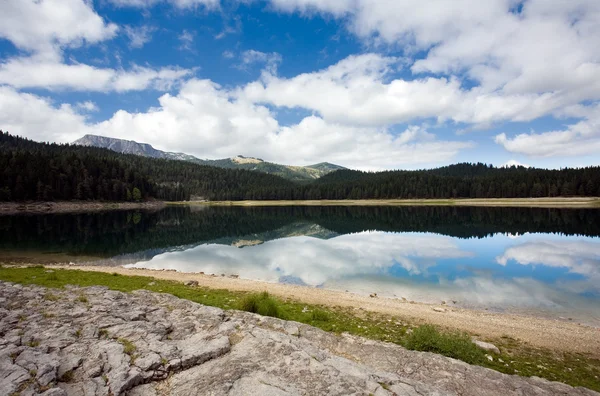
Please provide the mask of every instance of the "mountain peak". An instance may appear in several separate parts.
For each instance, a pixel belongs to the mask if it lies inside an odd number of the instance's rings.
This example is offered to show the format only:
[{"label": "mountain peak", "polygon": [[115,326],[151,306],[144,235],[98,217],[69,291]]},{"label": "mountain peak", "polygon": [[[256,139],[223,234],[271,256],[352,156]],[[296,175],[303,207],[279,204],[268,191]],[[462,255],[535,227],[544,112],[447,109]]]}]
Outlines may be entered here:
[{"label": "mountain peak", "polygon": [[214,160],[204,160],[187,154],[161,151],[156,149],[149,144],[136,142],[134,141],[88,134],[72,143],[76,145],[97,147],[104,148],[123,153],[163,159],[188,161],[203,165],[225,168],[244,169],[277,175],[291,180],[302,181],[312,180],[339,169],[346,169],[337,165],[324,162],[310,166],[289,166],[266,162],[262,159],[253,157],[248,157],[241,155],[226,159]]}]

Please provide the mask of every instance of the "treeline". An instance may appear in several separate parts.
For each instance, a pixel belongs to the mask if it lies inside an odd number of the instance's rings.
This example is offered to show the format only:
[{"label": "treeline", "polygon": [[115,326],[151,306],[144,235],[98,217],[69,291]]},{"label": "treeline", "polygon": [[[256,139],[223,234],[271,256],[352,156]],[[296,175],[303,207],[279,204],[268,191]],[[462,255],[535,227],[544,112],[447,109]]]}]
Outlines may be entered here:
[{"label": "treeline", "polygon": [[398,198],[402,199],[423,198],[435,199],[458,198],[508,198],[592,196],[600,196],[600,167],[591,167],[576,169],[549,170],[523,167],[497,168],[480,163],[475,164],[460,164],[429,170],[405,171],[389,171],[373,173],[348,170],[340,170],[325,176],[304,190],[304,199],[385,199]]},{"label": "treeline", "polygon": [[0,201],[55,200],[101,200],[114,201],[141,200],[152,198],[170,201],[183,201],[191,198],[220,199],[241,199],[247,196],[276,199],[275,191],[280,188],[292,188],[295,184],[279,177],[245,170],[223,169],[181,161],[157,159],[113,152],[107,149],[35,142],[0,131]]},{"label": "treeline", "polygon": [[221,200],[290,200],[393,199],[504,198],[600,196],[600,167],[552,170],[519,167],[497,168],[484,164],[460,164],[429,170],[370,172],[339,170],[307,184],[298,184],[280,177],[259,172],[235,169],[224,169],[182,161],[158,159],[118,153],[100,148],[40,143],[0,132],[0,201],[51,200],[102,200],[119,201],[155,198],[170,201],[180,201],[194,199]]}]

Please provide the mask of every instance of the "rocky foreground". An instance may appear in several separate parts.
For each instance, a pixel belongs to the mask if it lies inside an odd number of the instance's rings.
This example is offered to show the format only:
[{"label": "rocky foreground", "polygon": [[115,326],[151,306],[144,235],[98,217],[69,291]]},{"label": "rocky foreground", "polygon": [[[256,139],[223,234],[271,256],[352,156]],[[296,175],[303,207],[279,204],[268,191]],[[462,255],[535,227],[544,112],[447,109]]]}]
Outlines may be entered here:
[{"label": "rocky foreground", "polygon": [[347,335],[337,336],[306,325],[240,312],[207,307],[169,295],[142,291],[126,294],[98,287],[57,290],[0,282],[0,395],[136,395],[370,395],[599,395],[592,391],[540,379],[511,376],[437,355],[406,350],[398,346]]}]

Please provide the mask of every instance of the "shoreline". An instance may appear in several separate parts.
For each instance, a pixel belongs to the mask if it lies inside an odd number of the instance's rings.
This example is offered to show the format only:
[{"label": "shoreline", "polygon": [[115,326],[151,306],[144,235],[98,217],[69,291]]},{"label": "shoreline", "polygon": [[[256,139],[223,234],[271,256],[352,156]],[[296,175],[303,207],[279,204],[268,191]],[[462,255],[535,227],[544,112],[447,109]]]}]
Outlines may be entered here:
[{"label": "shoreline", "polygon": [[254,201],[250,200],[236,201],[189,201],[167,202],[162,201],[128,202],[74,201],[64,201],[4,202],[0,202],[0,215],[59,213],[74,213],[97,212],[117,210],[158,210],[170,206],[225,206],[248,207],[320,206],[442,206],[497,207],[559,208],[593,208],[600,209],[600,197],[577,197],[567,198],[557,197],[555,198],[508,198],[486,199],[387,199],[353,200],[292,200]]},{"label": "shoreline", "polygon": [[574,197],[570,198],[556,197],[554,198],[505,198],[483,199],[384,199],[362,200],[289,200],[255,201],[250,200],[238,201],[198,201],[176,202],[165,202],[167,206],[189,205],[222,206],[262,207],[273,206],[466,206],[489,207],[529,207],[552,208],[600,208],[600,197]]},{"label": "shoreline", "polygon": [[123,202],[77,201],[58,201],[56,202],[0,202],[0,215],[33,214],[56,213],[74,213],[97,212],[117,210],[131,210],[135,209],[148,210],[155,210],[165,208],[165,202],[161,201],[131,202]]},{"label": "shoreline", "polygon": [[308,304],[351,309],[361,312],[373,312],[386,315],[403,317],[420,324],[428,323],[450,329],[463,331],[490,340],[511,337],[533,347],[569,352],[590,354],[600,359],[600,329],[575,323],[520,314],[481,311],[438,304],[412,303],[400,300],[380,297],[372,298],[350,293],[292,285],[270,283],[252,280],[213,276],[196,273],[103,266],[50,265],[46,268],[56,268],[119,274],[127,276],[146,276],[160,279],[184,282],[192,280],[198,282],[198,286],[214,289],[225,289],[234,291],[253,292],[267,291],[274,296],[285,299],[289,299]]}]

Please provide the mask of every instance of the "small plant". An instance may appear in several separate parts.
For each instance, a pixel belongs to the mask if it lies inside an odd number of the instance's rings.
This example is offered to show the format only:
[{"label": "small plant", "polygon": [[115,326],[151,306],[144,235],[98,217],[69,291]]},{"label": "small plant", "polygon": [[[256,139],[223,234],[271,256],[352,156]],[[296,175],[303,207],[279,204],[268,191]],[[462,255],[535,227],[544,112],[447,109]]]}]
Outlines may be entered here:
[{"label": "small plant", "polygon": [[406,339],[404,346],[408,349],[432,352],[436,353],[464,361],[471,364],[481,364],[485,358],[485,352],[473,343],[467,334],[454,332],[443,333],[431,325],[424,325],[415,329]]},{"label": "small plant", "polygon": [[57,275],[56,272],[52,272],[47,275],[47,280],[52,281],[57,281],[59,280]]},{"label": "small plant", "polygon": [[40,345],[40,342],[37,340],[31,340],[27,345],[30,347],[36,347]]},{"label": "small plant", "polygon": [[136,358],[137,357],[135,353],[137,349],[135,345],[130,341],[124,338],[119,338],[116,340],[124,346],[123,352],[131,357],[130,358],[131,363],[134,363]]},{"label": "small plant", "polygon": [[111,273],[111,275],[117,277],[115,276],[119,276],[119,274],[115,272]]},{"label": "small plant", "polygon": [[32,369],[29,371],[29,375],[32,377],[36,377],[37,375],[37,370],[33,369]]},{"label": "small plant", "polygon": [[269,316],[278,318],[282,318],[282,313],[278,301],[270,296],[267,291],[262,293],[252,294],[247,296],[241,300],[240,305],[240,309],[244,311],[255,313],[265,316]]},{"label": "small plant", "polygon": [[44,299],[48,301],[58,301],[60,298],[61,297],[51,293],[47,293],[44,295]]},{"label": "small plant", "polygon": [[328,312],[322,310],[316,309],[311,312],[311,319],[314,321],[327,322],[331,320],[331,318]]},{"label": "small plant", "polygon": [[99,329],[98,332],[98,337],[101,338],[108,338],[109,334],[107,329]]},{"label": "small plant", "polygon": [[73,370],[68,370],[70,371],[66,371],[60,378],[59,382],[68,383],[72,381],[74,376],[73,374]]},{"label": "small plant", "polygon": [[22,314],[20,316],[19,314],[18,321],[21,322],[22,322],[26,320],[27,318],[27,316]]},{"label": "small plant", "polygon": [[101,378],[102,378],[105,384],[106,385],[107,385],[109,380],[106,374],[102,374]]},{"label": "small plant", "polygon": [[54,314],[47,312],[43,312],[42,315],[45,319],[47,319],[55,316]]},{"label": "small plant", "polygon": [[161,357],[161,365],[166,366],[168,364],[168,360],[167,359],[163,357],[162,359]]},{"label": "small plant", "polygon": [[81,338],[82,334],[82,329],[80,328],[75,331],[75,335],[77,338]]},{"label": "small plant", "polygon": [[77,299],[79,302],[84,303],[88,303],[88,298],[84,294],[80,294]]},{"label": "small plant", "polygon": [[379,384],[384,390],[389,391],[390,391],[390,386],[388,384],[381,382]]}]

